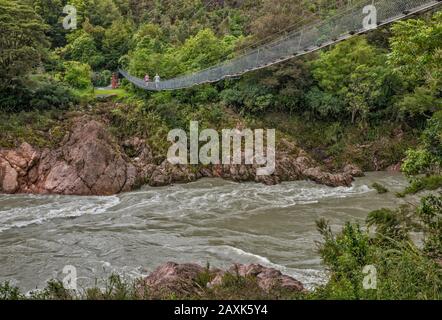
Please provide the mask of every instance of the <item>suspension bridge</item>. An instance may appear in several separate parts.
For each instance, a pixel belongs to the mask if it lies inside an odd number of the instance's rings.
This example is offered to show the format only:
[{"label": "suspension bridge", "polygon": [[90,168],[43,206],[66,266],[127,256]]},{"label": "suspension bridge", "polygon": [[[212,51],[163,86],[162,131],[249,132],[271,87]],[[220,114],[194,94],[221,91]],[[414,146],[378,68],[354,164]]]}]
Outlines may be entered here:
[{"label": "suspension bridge", "polygon": [[304,26],[293,30],[271,42],[250,50],[244,54],[201,71],[158,82],[146,82],[142,79],[129,75],[125,70],[119,70],[120,74],[137,87],[147,90],[156,91],[184,89],[203,84],[217,82],[225,79],[239,77],[246,73],[264,68],[313,52],[358,35],[419,13],[434,9],[441,4],[442,0],[363,0],[351,6],[326,19],[315,21]]}]

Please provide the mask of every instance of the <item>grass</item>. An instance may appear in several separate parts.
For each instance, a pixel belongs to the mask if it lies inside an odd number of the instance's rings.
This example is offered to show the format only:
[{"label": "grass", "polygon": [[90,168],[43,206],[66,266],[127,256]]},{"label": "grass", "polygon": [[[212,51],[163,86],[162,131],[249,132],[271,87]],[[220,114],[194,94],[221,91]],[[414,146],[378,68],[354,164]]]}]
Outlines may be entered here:
[{"label": "grass", "polygon": [[0,147],[13,148],[25,142],[37,147],[51,147],[57,145],[65,135],[67,126],[65,119],[65,111],[54,109],[40,111],[25,111],[17,113],[5,112],[0,112]]},{"label": "grass", "polygon": [[119,98],[123,98],[123,97],[127,96],[128,93],[123,89],[95,89],[94,91],[95,97],[106,96],[115,96]]},{"label": "grass", "polygon": [[212,280],[213,277],[204,272],[196,278],[193,283],[194,290],[187,291],[180,289],[181,292],[163,291],[153,292],[143,286],[143,279],[126,280],[117,274],[113,274],[105,281],[102,287],[92,287],[81,290],[75,290],[66,289],[61,281],[57,280],[52,280],[48,281],[46,287],[40,290],[35,290],[25,295],[18,287],[14,286],[9,282],[0,283],[0,300],[208,300],[257,300],[298,299],[306,296],[305,293],[295,293],[276,288],[269,292],[265,292],[258,286],[256,277],[250,276],[244,277],[227,273],[224,277],[220,285],[212,288],[207,287],[207,283]]}]

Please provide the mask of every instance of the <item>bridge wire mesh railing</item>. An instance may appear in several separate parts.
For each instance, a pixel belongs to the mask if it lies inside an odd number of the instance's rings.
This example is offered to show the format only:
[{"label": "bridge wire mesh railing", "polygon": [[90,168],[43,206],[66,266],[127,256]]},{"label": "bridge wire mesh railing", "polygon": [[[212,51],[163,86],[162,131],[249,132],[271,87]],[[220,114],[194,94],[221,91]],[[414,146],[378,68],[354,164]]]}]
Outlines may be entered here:
[{"label": "bridge wire mesh railing", "polygon": [[158,82],[146,82],[142,79],[129,75],[125,70],[118,70],[129,82],[142,89],[156,91],[182,89],[206,83],[211,83],[241,75],[248,72],[264,68],[307,53],[346,39],[357,33],[362,33],[368,31],[363,24],[364,19],[367,15],[363,9],[368,5],[374,5],[377,13],[377,25],[383,25],[400,19],[408,15],[429,9],[440,4],[441,0],[367,0],[358,2],[350,8],[341,11],[326,20],[313,22],[297,30],[293,30],[275,40],[251,50],[244,54],[201,71]]}]

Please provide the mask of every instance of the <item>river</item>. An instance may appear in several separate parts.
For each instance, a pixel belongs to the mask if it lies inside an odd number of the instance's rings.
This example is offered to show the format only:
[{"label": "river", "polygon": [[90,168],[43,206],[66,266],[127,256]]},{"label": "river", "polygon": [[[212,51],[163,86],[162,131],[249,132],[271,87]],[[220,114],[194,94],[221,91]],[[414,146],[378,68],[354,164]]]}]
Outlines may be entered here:
[{"label": "river", "polygon": [[[386,207],[395,207],[404,201],[395,197],[394,192],[402,190],[407,181],[401,174],[381,173],[369,173],[366,177],[357,179],[351,188],[331,188],[304,181],[285,183],[275,186],[247,183],[241,184],[220,180],[201,180],[195,183],[157,188],[145,187],[137,191],[109,197],[38,196],[30,195],[0,195],[0,282],[8,280],[25,290],[44,287],[46,281],[52,278],[63,279],[62,268],[67,265],[76,266],[80,287],[92,285],[114,272],[129,277],[141,277],[166,261],[208,263],[217,267],[228,267],[235,263],[258,263],[276,268],[295,277],[310,287],[324,280],[324,270],[317,252],[316,241],[320,240],[315,225],[317,218],[324,217],[330,221],[334,229],[338,230],[347,221],[363,221],[369,211]],[[382,195],[370,188],[373,182],[378,182],[389,188],[392,192]]]}]

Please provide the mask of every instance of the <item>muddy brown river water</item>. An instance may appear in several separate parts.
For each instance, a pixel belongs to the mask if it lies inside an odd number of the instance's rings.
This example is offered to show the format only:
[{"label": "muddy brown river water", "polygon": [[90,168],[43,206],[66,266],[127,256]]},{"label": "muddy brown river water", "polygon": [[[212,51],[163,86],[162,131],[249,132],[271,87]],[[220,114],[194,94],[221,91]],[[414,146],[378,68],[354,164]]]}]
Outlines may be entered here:
[{"label": "muddy brown river water", "polygon": [[[128,277],[140,277],[166,261],[208,263],[217,267],[228,267],[234,263],[257,263],[277,268],[310,286],[320,283],[324,276],[324,270],[314,243],[320,239],[315,228],[315,221],[322,216],[328,219],[334,228],[339,229],[347,220],[363,222],[369,211],[385,207],[396,207],[404,201],[395,197],[394,191],[402,190],[407,181],[401,174],[382,173],[369,173],[366,177],[357,179],[351,188],[331,188],[308,182],[294,182],[273,186],[249,183],[241,184],[219,180],[202,180],[195,183],[158,188],[145,187],[139,191],[108,197],[33,196],[29,195],[0,195],[0,283],[8,279],[26,291],[43,287],[49,278],[62,278],[63,267],[69,264],[76,267],[80,286],[94,285],[96,280],[103,279],[113,273],[119,273]],[[373,182],[378,182],[389,188],[392,192],[380,195],[370,187]]]}]

